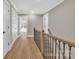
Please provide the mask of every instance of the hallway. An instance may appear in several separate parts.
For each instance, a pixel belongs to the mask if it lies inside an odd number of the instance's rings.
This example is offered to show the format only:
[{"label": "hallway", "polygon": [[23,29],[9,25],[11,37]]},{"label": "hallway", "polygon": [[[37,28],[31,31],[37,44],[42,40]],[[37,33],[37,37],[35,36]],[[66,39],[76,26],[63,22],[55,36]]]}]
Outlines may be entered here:
[{"label": "hallway", "polygon": [[75,0],[3,0],[3,31],[3,55],[4,59],[75,59],[75,29],[75,11],[74,13],[75,5]]},{"label": "hallway", "polygon": [[[40,52],[33,39],[34,38],[27,38],[26,32],[25,34],[24,32],[21,36],[21,37],[18,38],[15,42],[12,48],[5,57],[4,59],[43,59],[43,58]],[[30,45],[30,43],[31,43],[31,44]]]}]

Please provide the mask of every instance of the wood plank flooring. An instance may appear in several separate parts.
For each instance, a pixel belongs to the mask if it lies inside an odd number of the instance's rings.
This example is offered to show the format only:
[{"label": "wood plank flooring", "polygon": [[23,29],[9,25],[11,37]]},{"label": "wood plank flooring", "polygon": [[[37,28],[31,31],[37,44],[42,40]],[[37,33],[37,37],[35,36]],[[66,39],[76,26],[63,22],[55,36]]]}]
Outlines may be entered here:
[{"label": "wood plank flooring", "polygon": [[12,48],[7,54],[4,58],[5,59],[44,59],[40,52],[33,39],[34,38],[27,38],[27,36],[24,32],[23,35],[16,40]]}]

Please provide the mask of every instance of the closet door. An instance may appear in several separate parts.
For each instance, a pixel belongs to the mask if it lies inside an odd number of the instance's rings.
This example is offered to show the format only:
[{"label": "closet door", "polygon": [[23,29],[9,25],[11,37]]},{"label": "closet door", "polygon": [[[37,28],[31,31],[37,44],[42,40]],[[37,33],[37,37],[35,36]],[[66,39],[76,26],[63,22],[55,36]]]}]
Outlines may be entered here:
[{"label": "closet door", "polygon": [[8,0],[3,0],[3,54],[4,56],[9,48],[11,42],[10,41],[10,4],[6,1]]}]

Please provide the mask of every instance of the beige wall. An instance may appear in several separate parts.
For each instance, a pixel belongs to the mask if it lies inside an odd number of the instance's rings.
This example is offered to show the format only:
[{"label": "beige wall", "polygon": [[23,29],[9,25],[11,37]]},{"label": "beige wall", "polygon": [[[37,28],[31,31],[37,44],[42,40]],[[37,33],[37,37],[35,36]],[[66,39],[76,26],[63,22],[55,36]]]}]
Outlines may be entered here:
[{"label": "beige wall", "polygon": [[[51,30],[54,35],[59,36],[64,38],[69,39],[75,40],[75,0],[63,0],[65,1],[53,9],[48,12],[49,14],[48,18],[49,18],[48,22],[49,26],[48,24],[50,30]],[[70,59],[75,59],[75,50],[76,49],[72,48],[72,58]],[[66,54],[68,57],[68,49],[70,48],[66,48]]]},{"label": "beige wall", "polygon": [[41,15],[29,15],[28,24],[28,35],[33,35],[33,31],[35,27],[36,29],[42,31],[43,25],[43,16]]},{"label": "beige wall", "polygon": [[61,36],[68,39],[73,39],[74,41],[75,37],[75,0],[64,0],[64,2],[59,5],[47,13],[49,13],[49,27],[53,34],[59,36]]}]

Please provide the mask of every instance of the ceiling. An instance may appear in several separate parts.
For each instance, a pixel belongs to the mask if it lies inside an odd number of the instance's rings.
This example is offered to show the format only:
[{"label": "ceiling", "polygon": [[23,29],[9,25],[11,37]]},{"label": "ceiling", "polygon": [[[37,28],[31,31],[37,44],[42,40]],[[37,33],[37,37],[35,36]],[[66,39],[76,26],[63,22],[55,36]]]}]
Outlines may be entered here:
[{"label": "ceiling", "polygon": [[65,0],[11,0],[11,1],[15,6],[16,7],[18,12],[22,14],[25,14],[23,13],[28,14],[34,13],[37,14],[44,14],[45,13],[56,6],[64,1]]}]

